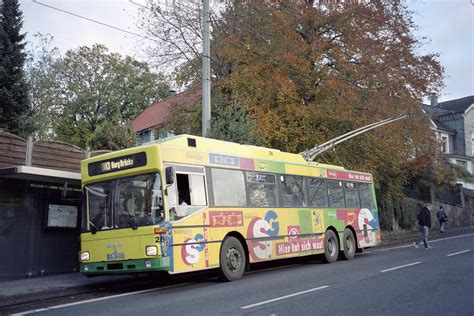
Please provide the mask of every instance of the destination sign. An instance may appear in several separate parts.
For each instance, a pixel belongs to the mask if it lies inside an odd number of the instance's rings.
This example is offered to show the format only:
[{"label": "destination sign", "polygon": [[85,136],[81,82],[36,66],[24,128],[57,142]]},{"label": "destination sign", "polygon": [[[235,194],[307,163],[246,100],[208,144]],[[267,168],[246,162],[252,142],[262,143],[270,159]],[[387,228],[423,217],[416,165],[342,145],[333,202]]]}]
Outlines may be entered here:
[{"label": "destination sign", "polygon": [[328,170],[327,173],[327,178],[333,179],[344,180],[357,181],[371,183],[372,181],[372,176],[369,174],[363,174],[350,172],[340,171]]},{"label": "destination sign", "polygon": [[94,176],[114,172],[139,167],[145,166],[147,163],[147,158],[145,152],[138,153],[120,157],[89,163],[88,170],[89,176]]}]

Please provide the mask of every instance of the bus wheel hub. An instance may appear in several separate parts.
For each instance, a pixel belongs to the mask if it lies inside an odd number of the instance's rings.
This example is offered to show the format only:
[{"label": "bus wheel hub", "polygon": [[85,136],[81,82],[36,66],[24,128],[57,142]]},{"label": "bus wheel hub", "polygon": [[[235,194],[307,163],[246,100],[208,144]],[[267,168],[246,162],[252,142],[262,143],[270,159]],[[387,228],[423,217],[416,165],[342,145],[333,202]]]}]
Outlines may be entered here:
[{"label": "bus wheel hub", "polygon": [[227,260],[227,263],[228,267],[232,270],[238,270],[241,264],[241,256],[240,252],[236,249],[234,248],[230,248],[227,252],[226,256]]}]

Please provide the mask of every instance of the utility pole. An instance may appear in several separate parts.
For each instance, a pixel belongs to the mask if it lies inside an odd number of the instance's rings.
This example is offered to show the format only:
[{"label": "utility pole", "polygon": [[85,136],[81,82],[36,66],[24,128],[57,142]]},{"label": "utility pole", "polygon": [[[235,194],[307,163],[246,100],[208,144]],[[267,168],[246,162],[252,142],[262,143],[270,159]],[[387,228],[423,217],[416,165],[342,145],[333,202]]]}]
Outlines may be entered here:
[{"label": "utility pole", "polygon": [[211,117],[211,111],[210,74],[210,55],[209,22],[209,0],[203,0],[203,32],[202,30],[203,46],[202,61],[203,65],[202,82],[202,136],[205,137],[210,127]]}]

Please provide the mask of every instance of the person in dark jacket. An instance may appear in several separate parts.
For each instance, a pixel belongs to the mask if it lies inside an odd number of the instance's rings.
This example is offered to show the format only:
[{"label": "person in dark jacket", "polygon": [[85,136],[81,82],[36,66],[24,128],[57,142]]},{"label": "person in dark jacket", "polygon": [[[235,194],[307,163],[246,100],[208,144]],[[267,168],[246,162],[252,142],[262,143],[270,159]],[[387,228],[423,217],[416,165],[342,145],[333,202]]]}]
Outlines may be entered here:
[{"label": "person in dark jacket", "polygon": [[436,211],[436,216],[439,222],[439,225],[440,233],[444,233],[445,229],[445,224],[448,220],[448,217],[446,212],[444,211],[443,206],[439,206],[439,208],[437,212]]},{"label": "person in dark jacket", "polygon": [[431,216],[432,205],[428,203],[421,209],[417,215],[417,222],[420,235],[420,236],[417,242],[416,240],[414,243],[415,248],[418,248],[420,243],[423,241],[426,250],[431,249],[431,247],[428,243],[428,232],[432,225]]}]

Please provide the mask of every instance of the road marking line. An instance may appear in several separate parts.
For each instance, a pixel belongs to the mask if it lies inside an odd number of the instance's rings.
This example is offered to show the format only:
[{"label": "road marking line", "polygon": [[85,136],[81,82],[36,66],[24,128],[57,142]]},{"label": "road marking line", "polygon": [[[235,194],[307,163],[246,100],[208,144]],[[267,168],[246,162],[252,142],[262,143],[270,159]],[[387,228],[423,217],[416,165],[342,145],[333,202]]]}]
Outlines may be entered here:
[{"label": "road marking line", "polygon": [[472,250],[464,250],[462,251],[450,254],[447,255],[447,257],[448,257],[464,253],[471,251]]},{"label": "road marking line", "polygon": [[382,270],[379,272],[386,272],[394,270],[403,268],[419,264],[422,262],[415,262],[413,263],[412,263],[404,265],[391,268]]},{"label": "road marking line", "polygon": [[[379,252],[392,250],[405,248],[412,247],[413,247],[413,243],[409,243],[411,244],[400,246],[392,247],[388,248],[378,249],[370,250],[374,252]],[[465,237],[474,236],[474,234],[464,234],[466,235],[462,235],[449,237],[439,239],[429,240],[429,243],[437,242],[452,239]]]},{"label": "road marking line", "polygon": [[50,310],[58,309],[67,307],[100,301],[132,295],[140,294],[165,289],[171,288],[184,285],[190,284],[192,283],[185,283],[183,284],[171,285],[167,287],[156,288],[126,293],[92,299],[81,301],[64,304],[53,306],[32,310],[27,311],[13,314],[10,316],[16,316],[25,315],[42,312]]},{"label": "road marking line", "polygon": [[264,268],[256,270],[253,270],[249,272],[246,272],[245,275],[249,275],[262,272],[272,271],[276,270],[285,269],[293,267],[301,267],[301,264],[297,263],[299,264],[291,264],[280,266],[269,268]]},{"label": "road marking line", "polygon": [[324,285],[319,287],[303,291],[287,295],[268,300],[261,302],[245,306],[239,308],[243,309],[247,309],[258,306],[277,301],[281,300],[300,295],[308,293],[326,288],[330,287],[328,285]]}]

